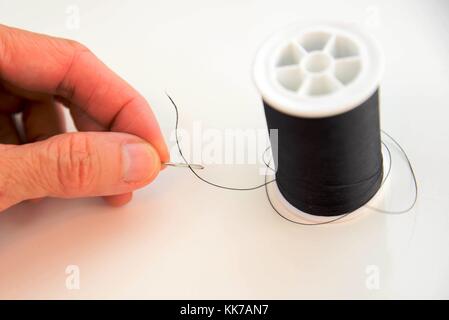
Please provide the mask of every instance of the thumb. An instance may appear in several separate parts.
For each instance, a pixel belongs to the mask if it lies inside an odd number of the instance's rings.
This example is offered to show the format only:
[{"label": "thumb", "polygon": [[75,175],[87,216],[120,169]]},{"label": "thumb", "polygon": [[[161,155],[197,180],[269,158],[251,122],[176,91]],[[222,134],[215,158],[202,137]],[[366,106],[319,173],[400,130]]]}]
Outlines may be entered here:
[{"label": "thumb", "polygon": [[5,145],[0,145],[0,211],[5,209],[23,200],[49,196],[66,198],[110,195],[128,193],[149,183],[158,175],[161,165],[160,159],[157,152],[150,144],[135,136],[123,133],[101,132],[79,132],[62,134],[43,141],[19,146]]}]

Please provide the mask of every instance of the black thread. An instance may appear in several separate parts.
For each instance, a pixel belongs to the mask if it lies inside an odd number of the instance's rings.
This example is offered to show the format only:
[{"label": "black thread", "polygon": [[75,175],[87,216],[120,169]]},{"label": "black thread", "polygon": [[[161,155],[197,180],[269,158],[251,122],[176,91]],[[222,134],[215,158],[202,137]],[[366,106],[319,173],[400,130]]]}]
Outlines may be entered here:
[{"label": "black thread", "polygon": [[[209,181],[203,178],[199,175],[196,172],[190,165],[190,164],[184,156],[179,143],[178,131],[179,113],[178,109],[175,103],[168,93],[166,93],[167,97],[169,98],[171,102],[174,107],[176,113],[175,134],[176,142],[178,150],[181,156],[184,161],[189,167],[190,171],[199,179],[204,182],[215,187],[228,190],[237,191],[249,191],[258,189],[265,186],[266,185],[275,181],[275,179],[272,180],[259,185],[252,187],[245,188],[231,187],[220,185]],[[267,151],[268,149],[264,150]]]},{"label": "black thread", "polygon": [[264,109],[269,130],[278,129],[277,145],[274,141],[271,145],[277,149],[273,151],[278,157],[274,159],[277,170],[276,182],[280,192],[288,202],[303,212],[318,216],[338,216],[356,210],[368,202],[377,192],[380,187],[383,177],[383,160],[381,151],[380,120],[378,102],[378,93],[377,91],[356,107],[347,112],[332,116],[321,118],[307,118],[289,115],[268,104],[264,100]]}]

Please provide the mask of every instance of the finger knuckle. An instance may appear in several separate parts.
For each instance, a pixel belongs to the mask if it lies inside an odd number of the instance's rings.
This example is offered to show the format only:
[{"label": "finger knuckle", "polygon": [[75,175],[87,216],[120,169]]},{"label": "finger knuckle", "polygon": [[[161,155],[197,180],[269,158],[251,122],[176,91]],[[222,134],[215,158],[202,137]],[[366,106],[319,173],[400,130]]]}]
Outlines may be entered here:
[{"label": "finger knuckle", "polygon": [[74,54],[76,55],[77,53],[84,52],[90,52],[89,48],[82,43],[75,40],[69,39],[65,39],[70,46],[74,49]]},{"label": "finger knuckle", "polygon": [[11,174],[11,170],[4,170],[4,169],[9,167],[9,162],[4,160],[6,159],[1,159],[0,161],[0,165],[3,170],[0,170],[0,208],[2,205],[2,203],[6,201],[7,196],[8,186],[10,186],[12,181],[11,180],[12,176]]},{"label": "finger knuckle", "polygon": [[11,39],[12,35],[10,29],[5,26],[0,25],[0,76],[1,76],[4,65],[5,66],[9,64],[11,59],[11,54],[12,50],[11,49],[12,43]]},{"label": "finger knuckle", "polygon": [[70,100],[72,99],[74,94],[75,88],[74,84],[69,81],[70,75],[78,64],[82,56],[86,54],[93,54],[86,46],[79,42],[73,40],[67,39],[62,40],[62,46],[64,49],[62,61],[64,61],[64,64],[61,69],[63,70],[61,73],[60,78],[56,85],[55,92],[58,95],[66,98]]},{"label": "finger knuckle", "polygon": [[0,158],[0,212],[12,205],[24,199],[26,199],[25,194],[27,194],[27,189],[33,185],[32,179],[26,175],[27,183],[23,184],[23,175],[20,174],[23,164],[22,160],[17,162],[18,158],[10,155],[9,151],[15,149],[17,146],[7,145],[0,145],[0,154],[2,155]]},{"label": "finger knuckle", "polygon": [[96,170],[98,162],[98,159],[95,155],[91,141],[87,136],[72,134],[61,141],[57,141],[49,147],[57,150],[50,150],[50,152],[56,154],[56,177],[59,189],[63,195],[69,195],[80,192],[88,192],[93,188],[96,177]]}]

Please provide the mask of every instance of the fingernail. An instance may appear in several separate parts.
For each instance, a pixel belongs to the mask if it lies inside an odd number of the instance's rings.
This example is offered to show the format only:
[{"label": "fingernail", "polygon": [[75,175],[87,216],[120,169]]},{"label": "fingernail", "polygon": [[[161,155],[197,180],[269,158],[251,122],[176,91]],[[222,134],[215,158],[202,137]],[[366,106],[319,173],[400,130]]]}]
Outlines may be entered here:
[{"label": "fingernail", "polygon": [[144,181],[155,175],[157,170],[161,166],[157,163],[160,162],[157,156],[149,145],[145,143],[132,143],[130,144],[125,144],[123,147],[123,155],[124,173],[123,177],[126,182],[137,182]]}]

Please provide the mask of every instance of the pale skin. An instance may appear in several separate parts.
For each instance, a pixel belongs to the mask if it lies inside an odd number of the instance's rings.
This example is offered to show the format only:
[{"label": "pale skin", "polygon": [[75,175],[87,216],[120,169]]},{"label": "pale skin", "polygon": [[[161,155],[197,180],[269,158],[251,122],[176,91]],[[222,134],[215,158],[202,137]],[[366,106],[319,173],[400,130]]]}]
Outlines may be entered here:
[{"label": "pale skin", "polygon": [[[50,197],[68,198],[102,196],[110,205],[119,206],[131,201],[133,191],[152,182],[161,170],[161,164],[169,160],[169,153],[156,119],[148,103],[138,92],[101,62],[89,49],[75,41],[51,37],[5,26],[0,24],[0,212],[22,201]],[[66,133],[62,111],[63,107],[67,107],[79,132]],[[24,136],[21,138],[13,115],[21,113]]]}]

